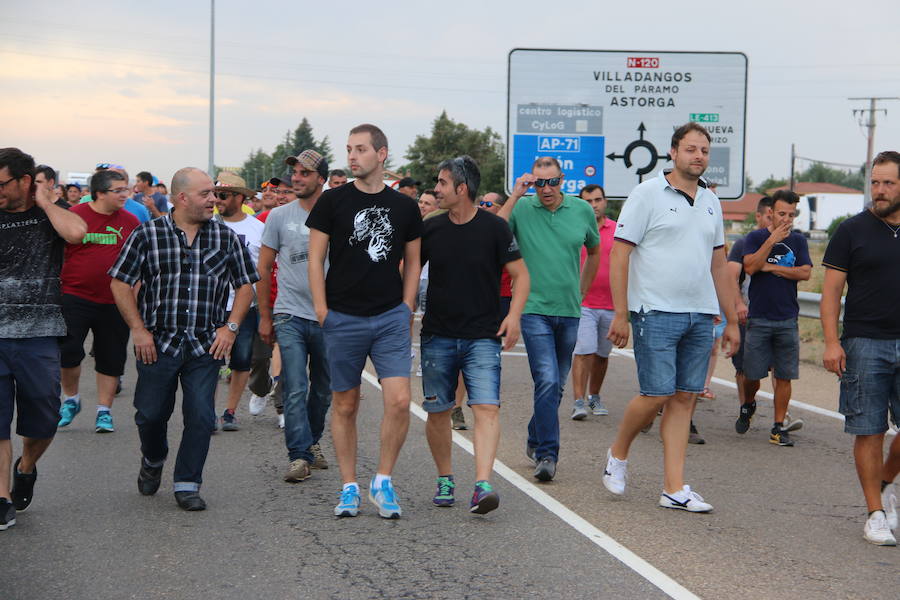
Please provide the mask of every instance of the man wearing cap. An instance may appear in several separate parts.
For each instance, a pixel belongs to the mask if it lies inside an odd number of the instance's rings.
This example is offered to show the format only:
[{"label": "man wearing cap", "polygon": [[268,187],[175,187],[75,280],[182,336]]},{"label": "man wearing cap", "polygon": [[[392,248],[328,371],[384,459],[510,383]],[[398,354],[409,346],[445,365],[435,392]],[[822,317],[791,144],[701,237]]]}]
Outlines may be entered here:
[{"label": "man wearing cap", "polygon": [[[260,306],[259,332],[265,342],[272,343],[277,336],[282,359],[282,371],[285,439],[290,465],[284,476],[285,481],[295,483],[310,478],[310,468],[328,468],[319,444],[324,428],[326,414],[331,402],[330,379],[322,329],[317,320],[309,283],[309,229],[304,223],[321,195],[328,172],[327,161],[316,151],[307,148],[296,157],[289,157],[284,161],[292,170],[291,177],[297,200],[273,209],[266,220],[258,266],[262,278],[259,286]],[[279,263],[279,288],[274,307],[270,305],[270,272],[277,255]]]},{"label": "man wearing cap", "polygon": [[[244,179],[233,173],[224,171],[219,173],[216,183],[216,208],[225,225],[234,232],[246,248],[254,265],[257,263],[264,224],[256,218],[251,217],[242,210],[246,199],[254,194],[247,186]],[[231,350],[229,366],[232,372],[226,409],[221,416],[220,423],[223,431],[236,431],[240,428],[236,419],[235,412],[250,375],[252,349],[258,326],[258,310],[254,299],[237,333]],[[234,292],[232,288],[226,307],[229,312],[233,308]]]},{"label": "man wearing cap", "polygon": [[417,181],[410,177],[404,177],[398,182],[397,191],[410,197],[415,200],[418,196],[418,188],[421,184],[421,182]]}]

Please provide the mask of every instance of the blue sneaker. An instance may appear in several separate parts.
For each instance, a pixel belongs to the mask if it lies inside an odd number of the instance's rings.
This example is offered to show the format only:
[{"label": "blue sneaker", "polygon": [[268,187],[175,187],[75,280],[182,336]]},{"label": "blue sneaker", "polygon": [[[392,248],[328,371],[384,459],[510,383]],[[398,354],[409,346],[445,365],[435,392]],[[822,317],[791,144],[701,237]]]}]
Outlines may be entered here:
[{"label": "blue sneaker", "polygon": [[95,432],[100,433],[115,432],[110,411],[102,411],[97,414],[95,425]]},{"label": "blue sneaker", "polygon": [[476,514],[484,514],[493,510],[499,506],[499,495],[487,481],[478,481],[475,485],[474,493],[470,502],[469,512]]},{"label": "blue sneaker", "polygon": [[433,499],[433,505],[444,507],[449,507],[453,505],[455,501],[454,496],[454,491],[455,485],[452,476],[441,476],[437,478],[437,487],[435,495]]},{"label": "blue sneaker", "polygon": [[340,499],[334,510],[335,516],[342,517],[354,517],[358,515],[360,502],[360,496],[358,487],[354,485],[347,488],[339,493]]},{"label": "blue sneaker", "polygon": [[76,402],[72,400],[67,400],[60,406],[60,419],[58,423],[58,427],[63,427],[67,426],[72,422],[74,418],[81,410],[80,402]]},{"label": "blue sneaker", "polygon": [[397,500],[391,481],[387,480],[383,481],[380,489],[374,488],[374,478],[369,490],[369,500],[378,507],[379,516],[386,519],[396,519],[401,516],[402,512]]}]

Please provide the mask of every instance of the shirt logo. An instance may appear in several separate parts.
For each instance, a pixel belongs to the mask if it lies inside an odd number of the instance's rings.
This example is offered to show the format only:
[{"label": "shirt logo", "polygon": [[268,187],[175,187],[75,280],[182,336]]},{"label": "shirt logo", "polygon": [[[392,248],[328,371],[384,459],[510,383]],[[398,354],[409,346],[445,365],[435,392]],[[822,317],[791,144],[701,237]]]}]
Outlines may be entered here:
[{"label": "shirt logo", "polygon": [[707,207],[707,210],[709,215],[713,215],[714,213],[713,209],[711,207]]},{"label": "shirt logo", "polygon": [[110,226],[106,226],[106,232],[97,232],[87,233],[82,240],[82,244],[115,245],[122,239],[122,231],[123,227],[116,229]]},{"label": "shirt logo", "polygon": [[386,260],[392,248],[391,243],[391,237],[394,231],[388,216],[389,209],[385,207],[379,208],[372,207],[363,210],[356,214],[354,221],[354,230],[349,240],[350,245],[353,246],[367,242],[366,252],[374,263]]}]

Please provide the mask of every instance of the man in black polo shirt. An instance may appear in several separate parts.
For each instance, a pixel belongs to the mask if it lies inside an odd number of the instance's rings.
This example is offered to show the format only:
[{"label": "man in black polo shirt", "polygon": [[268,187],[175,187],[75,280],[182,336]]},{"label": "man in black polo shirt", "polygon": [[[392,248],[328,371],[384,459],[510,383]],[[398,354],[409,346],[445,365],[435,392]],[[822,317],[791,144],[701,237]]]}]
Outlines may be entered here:
[{"label": "man in black polo shirt", "polygon": [[[855,435],[854,452],[857,472],[866,500],[869,516],[864,528],[864,538],[875,545],[897,545],[891,530],[898,527],[894,481],[900,470],[900,435],[895,437],[889,448],[887,459],[883,458],[884,435],[888,428],[888,418],[900,428],[900,153],[893,151],[881,152],[874,160],[871,175],[872,204],[867,210],[842,222],[829,242],[823,262],[826,268],[821,303],[821,318],[825,342],[824,367],[840,377],[840,411],[845,417],[845,432]],[[842,337],[838,339],[838,323],[841,295],[847,285]]]}]

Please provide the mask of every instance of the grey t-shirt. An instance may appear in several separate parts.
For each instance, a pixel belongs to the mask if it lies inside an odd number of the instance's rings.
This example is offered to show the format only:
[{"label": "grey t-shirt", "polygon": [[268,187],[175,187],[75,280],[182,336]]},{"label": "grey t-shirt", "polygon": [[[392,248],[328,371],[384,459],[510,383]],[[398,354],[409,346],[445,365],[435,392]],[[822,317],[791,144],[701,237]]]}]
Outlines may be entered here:
[{"label": "grey t-shirt", "polygon": [[[273,313],[285,313],[311,320],[316,320],[315,312],[308,279],[309,247],[309,228],[305,225],[309,214],[296,200],[285,205],[272,209],[266,221],[261,244],[276,251],[278,268],[278,291]],[[328,265],[326,260],[326,273]]]}]

